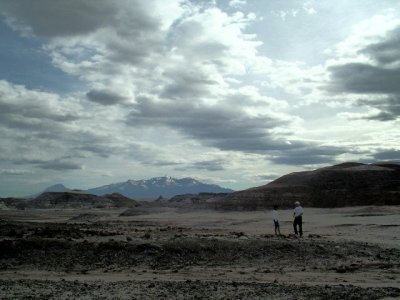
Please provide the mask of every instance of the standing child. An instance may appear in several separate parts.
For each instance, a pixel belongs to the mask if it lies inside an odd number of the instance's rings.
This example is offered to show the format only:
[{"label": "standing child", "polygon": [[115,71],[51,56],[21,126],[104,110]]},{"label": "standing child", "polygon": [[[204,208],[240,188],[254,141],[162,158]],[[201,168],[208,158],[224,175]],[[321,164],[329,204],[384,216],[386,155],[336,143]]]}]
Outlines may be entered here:
[{"label": "standing child", "polygon": [[281,235],[280,230],[279,219],[279,215],[277,211],[278,206],[274,204],[272,213],[273,219],[275,230],[275,235]]}]

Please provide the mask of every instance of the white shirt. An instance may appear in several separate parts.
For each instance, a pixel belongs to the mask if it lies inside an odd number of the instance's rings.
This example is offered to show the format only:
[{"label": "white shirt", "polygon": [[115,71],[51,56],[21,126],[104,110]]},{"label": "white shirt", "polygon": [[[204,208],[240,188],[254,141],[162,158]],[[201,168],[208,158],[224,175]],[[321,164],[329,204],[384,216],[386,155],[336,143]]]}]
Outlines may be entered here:
[{"label": "white shirt", "polygon": [[302,216],[304,211],[302,207],[301,206],[297,206],[294,210],[294,213],[295,217]]},{"label": "white shirt", "polygon": [[275,210],[272,211],[273,220],[275,221],[279,221],[279,216],[277,211]]}]

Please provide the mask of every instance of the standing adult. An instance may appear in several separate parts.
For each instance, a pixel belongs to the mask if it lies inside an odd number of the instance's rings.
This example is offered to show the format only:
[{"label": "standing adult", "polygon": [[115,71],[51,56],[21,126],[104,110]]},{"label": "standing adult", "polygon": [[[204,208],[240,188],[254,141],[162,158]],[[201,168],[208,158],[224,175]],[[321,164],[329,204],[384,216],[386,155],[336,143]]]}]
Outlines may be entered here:
[{"label": "standing adult", "polygon": [[279,206],[275,205],[274,204],[272,214],[274,225],[275,231],[275,235],[281,235],[280,230],[279,219],[279,215],[277,211],[278,207]]},{"label": "standing adult", "polygon": [[[294,212],[293,213],[294,220],[293,222],[294,232],[297,236],[299,234],[301,238],[303,236],[302,225],[302,216],[304,211],[302,207],[301,206],[299,201],[296,201],[295,204]],[[298,225],[299,231],[297,228]]]}]

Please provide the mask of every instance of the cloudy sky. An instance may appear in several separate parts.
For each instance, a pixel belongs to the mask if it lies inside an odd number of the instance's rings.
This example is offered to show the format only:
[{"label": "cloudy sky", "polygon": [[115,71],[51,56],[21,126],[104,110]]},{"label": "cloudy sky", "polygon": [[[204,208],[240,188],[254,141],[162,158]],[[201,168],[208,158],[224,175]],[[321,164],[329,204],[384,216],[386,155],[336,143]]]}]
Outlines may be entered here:
[{"label": "cloudy sky", "polygon": [[129,179],[143,179],[157,176],[192,177],[235,189],[240,189],[260,185],[288,172],[305,170],[346,161],[365,162],[400,159],[400,4],[398,0],[306,0],[233,0],[215,1],[165,0],[153,1],[129,0],[1,0],[0,9],[0,196],[24,196],[56,183],[63,183],[69,187],[85,189]]}]

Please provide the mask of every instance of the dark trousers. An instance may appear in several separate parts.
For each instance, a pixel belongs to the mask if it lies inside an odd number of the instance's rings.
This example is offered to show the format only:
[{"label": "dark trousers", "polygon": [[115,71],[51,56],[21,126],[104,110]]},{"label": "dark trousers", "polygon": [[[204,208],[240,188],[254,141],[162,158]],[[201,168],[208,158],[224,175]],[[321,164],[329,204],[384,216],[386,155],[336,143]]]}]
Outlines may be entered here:
[{"label": "dark trousers", "polygon": [[280,228],[279,221],[274,220],[275,231],[275,235],[279,234],[280,236]]},{"label": "dark trousers", "polygon": [[294,231],[296,235],[298,234],[297,225],[299,228],[299,233],[301,237],[303,235],[302,226],[302,216],[298,216],[297,218],[296,216],[293,222]]}]

